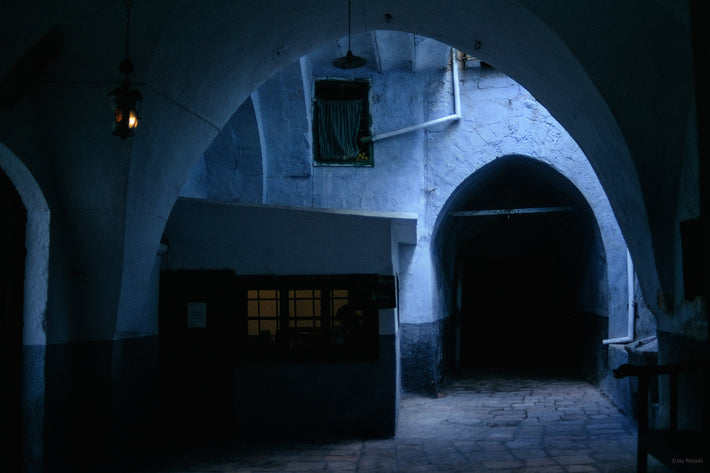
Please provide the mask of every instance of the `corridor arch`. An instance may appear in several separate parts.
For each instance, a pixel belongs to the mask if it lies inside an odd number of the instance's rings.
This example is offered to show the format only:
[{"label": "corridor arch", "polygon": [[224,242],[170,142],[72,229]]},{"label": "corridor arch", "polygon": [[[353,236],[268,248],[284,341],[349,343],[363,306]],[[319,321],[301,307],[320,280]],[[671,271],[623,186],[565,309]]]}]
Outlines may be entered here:
[{"label": "corridor arch", "polygon": [[[597,360],[602,341],[616,326],[626,324],[626,250],[611,209],[603,203],[604,198],[587,189],[585,196],[574,184],[585,179],[580,176],[566,176],[542,160],[517,155],[501,157],[483,166],[458,186],[440,213],[433,236],[432,255],[437,274],[440,311],[451,316],[449,339],[444,341],[444,352],[456,367],[476,365],[471,359],[489,353],[502,359],[500,368],[516,359],[502,360],[503,349],[520,356],[516,348],[528,342],[526,358],[532,359],[536,349],[552,348],[547,357],[533,360],[537,365],[545,366],[555,362],[562,344],[577,356],[566,370],[597,381],[607,374]],[[464,329],[475,327],[489,327],[483,338],[468,337],[469,344],[494,340],[501,347],[485,346],[477,352],[465,346]],[[472,322],[473,316],[490,318]],[[556,320],[546,325],[544,320],[551,317]],[[514,368],[535,368],[521,365]],[[579,333],[588,334],[580,340]],[[591,207],[588,199],[597,203]]]},{"label": "corridor arch", "polygon": [[[222,126],[248,95],[273,73],[311,50],[342,35],[343,27],[339,13],[317,7],[317,2],[304,1],[284,6],[277,19],[265,6],[258,5],[246,16],[237,4],[226,2],[206,11],[188,2],[178,3],[167,22],[153,57],[147,79],[151,85],[145,94],[144,131],[136,136],[133,154],[137,156],[129,178],[123,286],[117,325],[128,332],[139,317],[135,301],[142,301],[165,222],[181,188],[198,159]],[[545,22],[517,2],[474,3],[465,11],[446,3],[433,8],[430,2],[416,1],[393,5],[393,10],[408,13],[394,16],[396,22],[388,24],[376,5],[363,4],[353,23],[353,33],[377,29],[395,29],[423,34],[451,45],[463,51],[472,51],[518,81],[542,103],[572,135],[588,157],[609,197],[638,268],[644,293],[653,305],[660,287],[646,211],[635,167],[621,131],[606,101],[563,39],[556,35]],[[460,20],[452,24],[452,16]]]}]

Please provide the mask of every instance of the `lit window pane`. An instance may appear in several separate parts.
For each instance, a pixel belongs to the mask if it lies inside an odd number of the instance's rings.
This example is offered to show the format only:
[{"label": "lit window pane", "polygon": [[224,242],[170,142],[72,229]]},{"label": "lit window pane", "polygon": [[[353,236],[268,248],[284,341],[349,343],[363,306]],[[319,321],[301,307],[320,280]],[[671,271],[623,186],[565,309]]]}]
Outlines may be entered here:
[{"label": "lit window pane", "polygon": [[248,335],[251,336],[257,336],[259,333],[259,329],[258,320],[248,320]]},{"label": "lit window pane", "polygon": [[263,318],[264,316],[269,317],[269,316],[273,317],[278,316],[277,301],[273,300],[262,300],[259,302],[260,308],[260,314]]},{"label": "lit window pane", "polygon": [[305,300],[296,300],[296,315],[300,317],[307,316],[313,316],[313,301],[309,299]]},{"label": "lit window pane", "polygon": [[258,298],[258,291],[256,290],[248,290],[248,298],[250,299],[254,299]]},{"label": "lit window pane", "polygon": [[313,291],[311,290],[297,290],[296,293],[296,298],[301,299],[307,298],[309,299],[313,297]]},{"label": "lit window pane", "polygon": [[277,330],[277,321],[275,320],[262,320],[261,323],[261,331],[265,331],[268,330],[270,334],[271,335],[275,335],[275,334]]},{"label": "lit window pane", "polygon": [[262,299],[273,299],[277,298],[277,290],[260,290],[259,293],[259,297]]},{"label": "lit window pane", "polygon": [[344,289],[340,289],[342,290],[333,290],[332,293],[332,297],[335,298],[347,298],[348,296],[348,290]]},{"label": "lit window pane", "polygon": [[249,300],[248,303],[248,308],[247,315],[250,317],[254,317],[258,316],[258,301],[254,300]]}]

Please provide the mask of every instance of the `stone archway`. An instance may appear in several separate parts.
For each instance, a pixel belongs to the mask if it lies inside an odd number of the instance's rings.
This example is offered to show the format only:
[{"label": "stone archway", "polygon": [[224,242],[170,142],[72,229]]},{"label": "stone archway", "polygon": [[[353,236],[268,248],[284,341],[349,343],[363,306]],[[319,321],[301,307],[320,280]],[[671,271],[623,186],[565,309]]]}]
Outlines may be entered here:
[{"label": "stone archway", "polygon": [[613,267],[626,265],[626,260],[610,249],[612,237],[601,232],[597,220],[603,212],[592,209],[574,184],[550,166],[526,157],[510,156],[495,160],[477,171],[453,193],[440,219],[433,246],[440,273],[438,278],[443,290],[442,298],[450,300],[452,318],[448,351],[457,367],[489,368],[548,369],[594,378],[605,371],[606,366],[598,366],[596,353],[607,334],[611,303],[607,263]]},{"label": "stone archway", "polygon": [[16,236],[23,241],[15,241],[17,251],[22,250],[19,264],[22,275],[16,274],[14,290],[18,290],[19,299],[13,303],[21,318],[21,323],[11,336],[19,338],[12,342],[17,350],[15,362],[19,362],[22,375],[15,380],[21,382],[13,395],[19,394],[16,416],[23,426],[21,436],[15,440],[21,443],[22,449],[17,454],[23,456],[25,465],[41,465],[43,452],[44,420],[44,368],[46,343],[45,324],[45,314],[47,303],[49,252],[49,209],[41,190],[29,171],[9,149],[0,143],[0,168],[6,176],[5,187],[9,194],[16,194],[15,212],[22,210],[22,219],[26,218],[23,229],[17,227],[23,223],[17,218],[14,227]]},{"label": "stone archway", "polygon": [[[206,10],[186,2],[177,4],[163,30],[150,67],[142,132],[135,138],[133,154],[137,157],[131,167],[127,191],[123,273],[116,331],[139,334],[150,330],[142,326],[142,305],[161,233],[180,189],[202,153],[245,98],[273,73],[326,42],[342,36],[343,31],[338,12],[318,8],[314,2],[303,1],[284,6],[276,22],[270,12],[256,6],[247,16],[239,5],[223,3],[217,8]],[[540,18],[516,1],[480,4],[475,3],[464,9],[449,4],[432,10],[430,2],[406,2],[407,15],[395,16],[396,22],[388,23],[377,7],[367,4],[360,9],[369,19],[366,26],[360,13],[354,20],[353,33],[378,29],[395,29],[424,35],[451,45],[462,51],[472,51],[521,83],[558,119],[585,151],[609,197],[625,235],[635,235],[630,241],[630,249],[643,277],[642,286],[653,304],[659,284],[645,206],[633,161],[620,129],[609,107],[583,67],[562,39]],[[193,64],[188,70],[182,66],[187,63]],[[254,46],[245,50],[245,42]]]}]

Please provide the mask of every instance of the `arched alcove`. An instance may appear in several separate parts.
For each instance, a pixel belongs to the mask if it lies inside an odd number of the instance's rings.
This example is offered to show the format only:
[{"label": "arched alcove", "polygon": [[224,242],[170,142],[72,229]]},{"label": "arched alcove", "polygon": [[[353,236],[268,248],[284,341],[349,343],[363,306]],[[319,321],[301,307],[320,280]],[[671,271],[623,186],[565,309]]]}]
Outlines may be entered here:
[{"label": "arched alcove", "polygon": [[594,213],[585,199],[570,181],[551,167],[533,159],[517,155],[496,159],[469,177],[451,197],[440,219],[432,248],[438,263],[442,299],[452,316],[449,347],[444,349],[456,367],[497,369],[504,368],[561,372],[593,378],[603,367],[590,365],[598,355],[584,350],[599,350],[607,332],[606,319],[609,304],[606,250]]}]

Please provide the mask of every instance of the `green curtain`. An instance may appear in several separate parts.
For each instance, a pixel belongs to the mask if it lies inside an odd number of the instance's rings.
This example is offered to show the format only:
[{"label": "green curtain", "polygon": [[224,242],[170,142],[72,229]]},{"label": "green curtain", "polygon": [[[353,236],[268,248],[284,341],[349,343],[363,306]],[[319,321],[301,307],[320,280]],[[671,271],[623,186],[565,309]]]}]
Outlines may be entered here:
[{"label": "green curtain", "polygon": [[362,99],[354,100],[332,100],[318,99],[316,103],[318,120],[317,125],[318,149],[320,161],[351,161],[355,160],[359,152],[357,144],[357,138],[363,103]]}]

